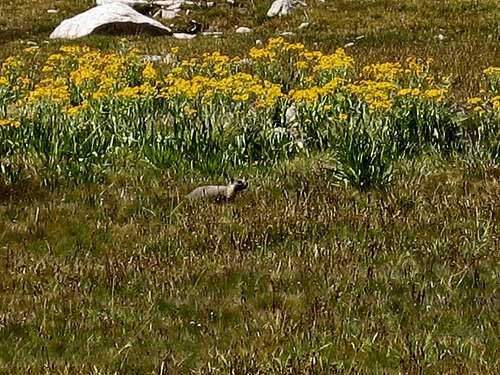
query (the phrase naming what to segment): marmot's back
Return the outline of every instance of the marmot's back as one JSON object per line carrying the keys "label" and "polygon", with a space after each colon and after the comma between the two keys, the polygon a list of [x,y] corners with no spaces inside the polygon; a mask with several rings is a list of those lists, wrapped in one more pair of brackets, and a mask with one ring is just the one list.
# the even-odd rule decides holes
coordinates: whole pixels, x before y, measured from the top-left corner
{"label": "marmot's back", "polygon": [[235,197],[237,193],[244,190],[248,187],[248,183],[243,180],[233,180],[227,185],[210,185],[202,186],[198,187],[188,194],[186,197],[190,199],[196,199],[231,200]]}
{"label": "marmot's back", "polygon": [[227,187],[223,185],[209,185],[203,186],[198,187],[188,194],[186,198],[213,198],[211,199],[220,198],[226,198],[226,193]]}

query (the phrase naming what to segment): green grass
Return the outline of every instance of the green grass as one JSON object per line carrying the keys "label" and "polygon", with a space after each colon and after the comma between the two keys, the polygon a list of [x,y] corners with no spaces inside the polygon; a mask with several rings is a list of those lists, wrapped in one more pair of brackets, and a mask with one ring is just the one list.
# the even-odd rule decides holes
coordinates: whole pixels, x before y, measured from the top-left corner
{"label": "green grass", "polygon": [[3,198],[1,209],[2,254],[0,260],[2,294],[0,356],[3,369],[11,374],[29,368],[36,372],[158,373],[163,362],[167,373],[243,373],[366,372],[434,372],[494,373],[499,366],[498,347],[499,198],[500,180],[491,170],[481,177],[469,177],[465,163],[433,160],[401,164],[399,176],[389,190],[363,193],[348,189],[332,188],[321,161],[296,161],[271,172],[248,172],[251,188],[232,205],[183,203],[174,211],[178,197],[195,185],[189,178],[152,170],[124,169],[101,184],[48,190],[35,188],[27,193],[20,188]]}
{"label": "green grass", "polygon": [[[236,166],[213,174],[154,167],[129,151],[115,155],[105,174],[83,180],[60,177],[48,182],[39,174],[45,161],[32,162],[30,154],[3,165],[0,189],[0,372],[8,374],[43,373],[247,374],[358,373],[465,373],[496,374],[500,365],[499,291],[500,259],[500,170],[497,151],[468,148],[444,153],[427,150],[412,159],[395,160],[392,183],[361,190],[339,185],[333,175],[331,156],[321,152],[266,166]],[[309,17],[311,28],[298,31],[294,39],[328,52],[360,35],[366,35],[351,49],[358,63],[401,60],[410,55],[435,58],[439,70],[453,75],[457,97],[472,95],[478,88],[481,69],[500,63],[499,33],[500,5],[493,1],[383,1],[311,2],[306,16],[302,9],[283,19],[266,20],[267,2],[244,2],[237,9],[224,4],[203,14],[194,12],[204,25],[230,30],[238,24],[255,28],[254,36],[229,35],[220,40],[200,38],[188,43],[162,38],[132,36],[130,43],[150,53],[161,53],[178,44],[186,55],[217,49],[239,55],[258,39],[293,28]],[[60,20],[88,7],[91,1],[54,1],[43,4],[21,0],[4,2],[0,10],[0,58],[22,50],[27,40],[43,41]],[[224,182],[227,176],[245,176],[251,186],[231,204],[189,203],[181,198],[198,184]],[[91,37],[83,42],[106,49],[116,48],[121,38]],[[58,41],[44,47],[47,53],[66,43]],[[51,6],[62,9],[56,16],[45,13]],[[441,43],[433,37],[440,32],[449,37]]]}

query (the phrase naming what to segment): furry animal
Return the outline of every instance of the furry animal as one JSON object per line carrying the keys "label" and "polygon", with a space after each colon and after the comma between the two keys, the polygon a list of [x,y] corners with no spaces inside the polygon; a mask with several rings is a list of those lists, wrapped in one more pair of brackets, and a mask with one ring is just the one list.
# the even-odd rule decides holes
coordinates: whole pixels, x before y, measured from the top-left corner
{"label": "furry animal", "polygon": [[190,199],[206,199],[219,201],[222,200],[229,201],[233,200],[236,194],[244,190],[248,187],[248,183],[244,180],[238,179],[231,179],[230,183],[226,185],[212,185],[202,186],[198,187],[188,194],[186,197]]}

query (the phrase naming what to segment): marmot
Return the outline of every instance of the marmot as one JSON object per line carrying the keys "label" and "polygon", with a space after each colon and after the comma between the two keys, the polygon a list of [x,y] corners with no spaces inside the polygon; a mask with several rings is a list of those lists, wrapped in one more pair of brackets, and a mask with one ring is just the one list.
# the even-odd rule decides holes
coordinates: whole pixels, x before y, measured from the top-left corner
{"label": "marmot", "polygon": [[244,190],[248,187],[248,183],[244,180],[238,179],[231,179],[230,183],[226,185],[210,185],[202,186],[198,187],[188,194],[186,197],[190,199],[200,199],[221,200],[229,201],[233,200],[237,193]]}

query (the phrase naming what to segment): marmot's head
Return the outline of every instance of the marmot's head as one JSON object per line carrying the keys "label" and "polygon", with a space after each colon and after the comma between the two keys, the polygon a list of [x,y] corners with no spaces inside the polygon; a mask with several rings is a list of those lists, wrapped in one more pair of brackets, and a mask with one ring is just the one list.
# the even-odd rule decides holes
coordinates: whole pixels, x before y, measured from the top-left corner
{"label": "marmot's head", "polygon": [[237,193],[244,190],[248,187],[248,183],[245,180],[241,179],[231,179],[229,186],[231,187],[234,193]]}

